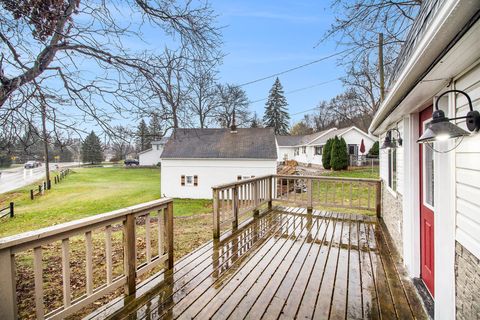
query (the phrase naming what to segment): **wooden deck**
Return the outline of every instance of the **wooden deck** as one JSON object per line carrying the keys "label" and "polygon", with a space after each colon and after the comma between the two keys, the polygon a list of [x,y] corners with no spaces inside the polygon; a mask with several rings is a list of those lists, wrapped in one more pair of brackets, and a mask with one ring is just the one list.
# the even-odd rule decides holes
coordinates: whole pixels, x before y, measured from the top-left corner
{"label": "wooden deck", "polygon": [[208,243],[176,263],[173,271],[162,273],[151,279],[145,294],[133,300],[123,300],[93,314],[90,318],[141,319],[177,318],[218,319],[305,319],[347,319],[370,318],[396,319],[426,318],[420,303],[411,286],[401,273],[382,231],[374,217],[318,211],[308,214],[305,209],[277,208],[245,225],[232,235],[218,241]]}

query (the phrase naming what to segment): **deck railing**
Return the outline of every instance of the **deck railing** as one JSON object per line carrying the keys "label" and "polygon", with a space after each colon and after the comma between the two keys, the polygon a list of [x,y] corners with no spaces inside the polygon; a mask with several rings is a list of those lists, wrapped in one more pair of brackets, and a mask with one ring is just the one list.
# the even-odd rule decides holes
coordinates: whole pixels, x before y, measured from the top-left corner
{"label": "deck railing", "polygon": [[[33,249],[33,262],[35,311],[37,319],[51,318],[59,319],[76,312],[100,298],[123,286],[125,295],[133,294],[139,277],[164,263],[164,268],[173,269],[173,199],[165,198],[90,217],[0,239],[0,313],[4,319],[18,319],[16,279],[16,255],[24,255],[28,251]],[[58,242],[61,247],[62,294],[63,298],[62,305],[54,310],[48,310],[44,302],[44,274],[46,254],[43,250],[54,245]],[[70,255],[85,251],[85,272],[85,288],[71,285],[71,272],[72,268]],[[97,239],[103,244],[101,250],[105,260],[105,273],[100,285],[97,277],[94,282],[94,268],[98,269],[94,261],[94,251],[98,246]],[[123,253],[123,266],[120,271],[113,267],[114,249],[112,245],[113,241],[119,242]],[[78,246],[78,237],[81,237],[85,246]],[[137,230],[142,225],[142,234]],[[141,249],[144,254],[137,254]],[[142,242],[142,249],[138,244]]]}
{"label": "deck railing", "polygon": [[213,211],[214,237],[218,238],[222,229],[231,225],[233,229],[237,228],[240,221],[249,213],[257,214],[259,207],[267,203],[270,208],[272,199],[272,176],[264,176],[238,181],[233,183],[225,184],[213,187]]}
{"label": "deck railing", "polygon": [[263,204],[268,204],[267,208],[271,210],[272,202],[287,203],[294,206],[305,207],[310,211],[315,207],[340,208],[363,210],[374,212],[380,217],[381,211],[381,179],[346,178],[321,176],[281,175],[270,175],[217,186],[213,188],[213,238],[219,238],[222,230],[229,229],[236,229],[240,221],[249,214],[255,215]]}

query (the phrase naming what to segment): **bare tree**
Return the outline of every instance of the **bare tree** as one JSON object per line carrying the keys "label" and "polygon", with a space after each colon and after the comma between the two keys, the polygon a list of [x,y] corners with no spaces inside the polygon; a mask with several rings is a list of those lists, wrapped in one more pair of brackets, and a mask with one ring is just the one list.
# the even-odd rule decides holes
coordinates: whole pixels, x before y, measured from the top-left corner
{"label": "bare tree", "polygon": [[216,100],[217,108],[215,112],[215,115],[218,122],[222,127],[230,127],[232,124],[232,118],[233,112],[235,109],[236,123],[237,126],[250,126],[251,121],[250,117],[250,113],[248,109],[249,101],[245,91],[239,86],[231,84],[218,84],[216,90]]}
{"label": "bare tree", "polygon": [[[68,106],[48,106],[50,120],[57,125],[77,131],[85,121],[95,120],[107,131],[111,129],[109,124],[112,119],[125,116],[135,112],[141,113],[151,94],[141,96],[137,94],[139,78],[150,78],[162,65],[157,63],[165,56],[159,56],[146,43],[142,33],[145,26],[154,27],[160,41],[166,43],[173,39],[175,47],[179,47],[190,56],[207,60],[217,56],[221,39],[219,31],[215,24],[216,17],[208,2],[203,0],[182,2],[157,0],[101,1],[87,0],[60,0],[50,1],[48,6],[42,1],[16,0],[0,0],[0,40],[2,44],[0,55],[0,126],[24,121],[28,114],[40,114],[39,91],[46,95],[53,95],[70,102]],[[140,43],[149,50],[136,50],[126,43]],[[155,58],[150,60],[145,57]]]}
{"label": "bare tree", "polygon": [[355,64],[371,54],[372,50],[376,50],[378,43],[378,34],[383,32],[385,51],[389,57],[385,61],[385,65],[391,64],[398,54],[401,45],[418,12],[423,0],[356,0],[352,1],[348,0],[333,0],[331,6],[334,12],[335,18],[330,28],[321,38],[320,42],[330,39],[337,39],[338,43],[348,49],[339,60],[340,64],[349,66],[351,63]]}
{"label": "bare tree", "polygon": [[135,148],[133,144],[134,136],[130,129],[124,126],[118,125],[113,128],[114,135],[111,135],[110,147],[114,153],[116,159],[121,160],[127,158],[128,154],[135,151]]}
{"label": "bare tree", "polygon": [[208,65],[201,63],[194,63],[193,68],[188,75],[189,94],[188,98],[188,107],[193,114],[198,120],[198,124],[200,128],[204,128],[214,121],[215,113],[219,106],[216,102],[216,84],[215,86],[216,76],[215,65]]}

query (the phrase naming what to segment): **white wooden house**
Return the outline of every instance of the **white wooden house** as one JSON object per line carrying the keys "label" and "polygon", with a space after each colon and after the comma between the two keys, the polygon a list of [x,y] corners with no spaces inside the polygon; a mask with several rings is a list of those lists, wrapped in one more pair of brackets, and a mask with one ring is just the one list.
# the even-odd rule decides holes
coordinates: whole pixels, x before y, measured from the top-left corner
{"label": "white wooden house", "polygon": [[167,197],[211,199],[213,186],[238,180],[276,173],[277,163],[277,155],[274,131],[270,128],[235,128],[233,129],[176,129],[165,146],[161,157],[162,161],[161,194]]}
{"label": "white wooden house", "polygon": [[[388,93],[375,116],[370,127],[370,133],[380,136],[380,146],[387,136],[396,140],[396,147],[381,150],[380,155],[381,168],[380,173],[383,183],[382,202],[383,219],[405,264],[409,276],[415,279],[426,304],[433,303],[435,319],[479,319],[480,313],[480,133],[467,130],[464,119],[449,121],[468,131],[469,136],[424,144],[417,143],[417,139],[428,129],[437,97],[452,89],[464,91],[472,100],[474,109],[480,110],[480,1],[424,1],[424,2],[399,56]],[[448,92],[437,102],[448,118],[465,117],[469,110],[466,95],[456,92]],[[398,140],[401,136],[402,140],[401,146]]]}
{"label": "white wooden house", "polygon": [[139,157],[139,165],[146,166],[152,166],[156,165],[161,162],[161,161],[160,157],[163,151],[164,146],[168,140],[169,137],[164,137],[161,139],[156,141],[152,141],[151,144],[151,148],[138,153]]}
{"label": "white wooden house", "polygon": [[277,136],[278,160],[280,162],[287,160],[295,160],[304,165],[311,165],[322,166],[322,160],[323,146],[326,144],[327,140],[336,136],[344,138],[347,144],[349,155],[356,156],[360,155],[360,149],[361,141],[364,141],[366,155],[377,139],[354,126],[340,129],[334,128],[329,129],[309,135],[289,136]]}

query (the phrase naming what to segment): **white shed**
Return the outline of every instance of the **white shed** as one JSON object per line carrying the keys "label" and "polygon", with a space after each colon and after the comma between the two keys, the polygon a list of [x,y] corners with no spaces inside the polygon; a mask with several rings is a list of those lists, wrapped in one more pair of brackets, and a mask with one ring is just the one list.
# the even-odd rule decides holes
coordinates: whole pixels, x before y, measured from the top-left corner
{"label": "white shed", "polygon": [[161,162],[161,161],[160,157],[163,151],[164,146],[168,140],[168,137],[165,137],[160,140],[151,142],[151,148],[143,151],[139,153],[139,165],[146,166],[152,166],[156,165]]}
{"label": "white shed", "polygon": [[270,128],[240,128],[235,130],[227,129],[176,129],[165,146],[162,155],[161,195],[169,197],[184,198],[211,199],[213,186],[239,180],[265,175],[275,174],[277,166],[277,155],[274,131]]}

